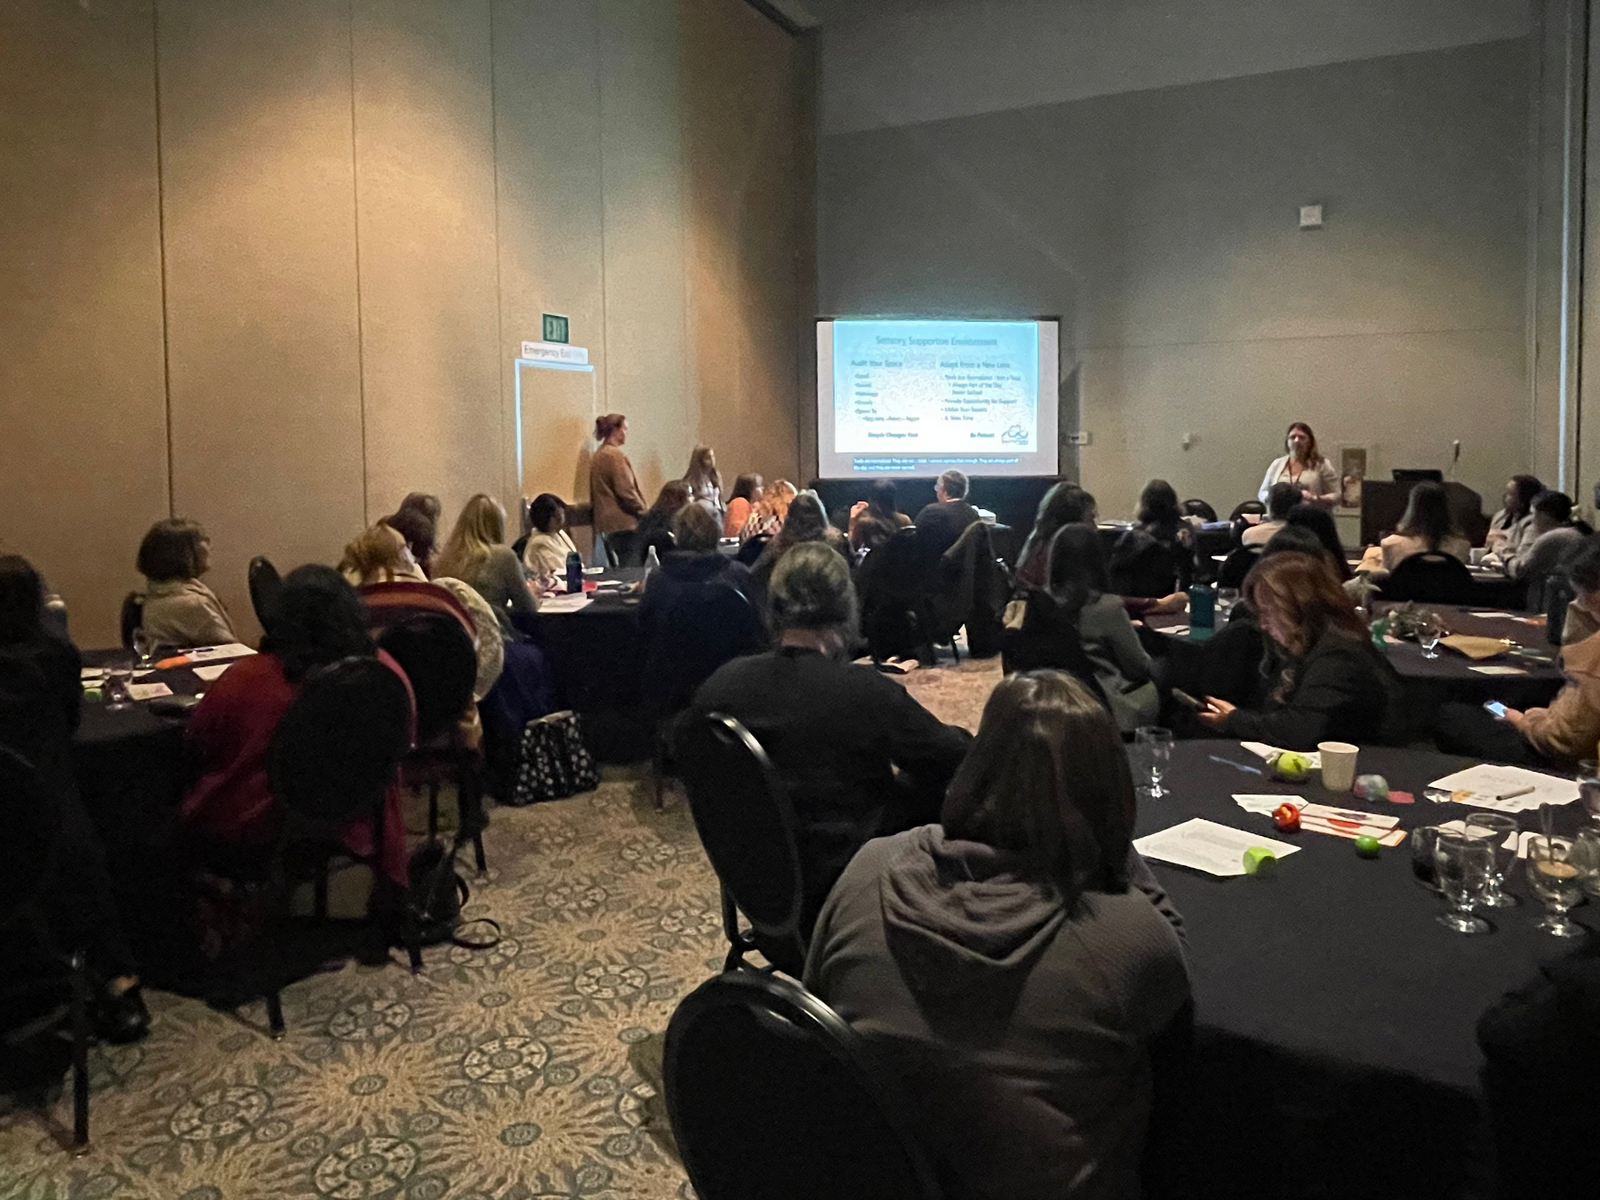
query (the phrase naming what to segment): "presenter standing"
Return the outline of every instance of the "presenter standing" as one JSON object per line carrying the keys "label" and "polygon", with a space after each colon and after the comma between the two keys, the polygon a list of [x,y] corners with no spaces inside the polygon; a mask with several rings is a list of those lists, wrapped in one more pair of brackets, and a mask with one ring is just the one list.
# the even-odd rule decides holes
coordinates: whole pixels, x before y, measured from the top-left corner
{"label": "presenter standing", "polygon": [[600,443],[591,461],[590,496],[598,550],[603,546],[607,562],[614,565],[629,562],[639,516],[646,511],[647,506],[640,492],[631,463],[621,448],[627,440],[627,417],[621,414],[607,414],[596,419],[594,435]]}
{"label": "presenter standing", "polygon": [[1304,501],[1331,508],[1340,498],[1340,482],[1335,467],[1319,452],[1313,431],[1305,422],[1295,422],[1289,426],[1286,435],[1287,453],[1273,460],[1266,473],[1257,496],[1265,504],[1273,485],[1287,483],[1298,488]]}

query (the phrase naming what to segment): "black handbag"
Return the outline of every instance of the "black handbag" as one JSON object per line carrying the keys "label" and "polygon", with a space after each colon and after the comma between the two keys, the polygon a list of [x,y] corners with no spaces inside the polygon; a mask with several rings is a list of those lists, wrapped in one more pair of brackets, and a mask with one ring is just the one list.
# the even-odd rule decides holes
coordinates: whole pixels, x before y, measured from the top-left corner
{"label": "black handbag", "polygon": [[516,783],[511,803],[518,806],[567,797],[596,788],[600,782],[600,773],[583,739],[580,716],[569,709],[529,721],[524,729],[518,760]]}

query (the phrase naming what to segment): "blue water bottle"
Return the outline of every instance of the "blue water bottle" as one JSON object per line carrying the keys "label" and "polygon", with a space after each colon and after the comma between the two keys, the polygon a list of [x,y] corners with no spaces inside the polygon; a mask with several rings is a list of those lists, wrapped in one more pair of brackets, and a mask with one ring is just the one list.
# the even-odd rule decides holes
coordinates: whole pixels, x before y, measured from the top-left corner
{"label": "blue water bottle", "polygon": [[566,566],[566,572],[567,590],[569,594],[576,594],[582,591],[583,564],[579,553],[574,550],[567,555]]}

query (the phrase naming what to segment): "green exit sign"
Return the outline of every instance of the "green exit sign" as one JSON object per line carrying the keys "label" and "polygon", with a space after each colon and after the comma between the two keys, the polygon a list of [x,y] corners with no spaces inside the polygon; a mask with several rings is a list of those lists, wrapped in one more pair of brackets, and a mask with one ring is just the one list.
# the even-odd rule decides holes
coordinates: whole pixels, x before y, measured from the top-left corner
{"label": "green exit sign", "polygon": [[547,342],[565,344],[569,343],[569,321],[567,317],[554,314],[544,313],[543,318],[543,340]]}

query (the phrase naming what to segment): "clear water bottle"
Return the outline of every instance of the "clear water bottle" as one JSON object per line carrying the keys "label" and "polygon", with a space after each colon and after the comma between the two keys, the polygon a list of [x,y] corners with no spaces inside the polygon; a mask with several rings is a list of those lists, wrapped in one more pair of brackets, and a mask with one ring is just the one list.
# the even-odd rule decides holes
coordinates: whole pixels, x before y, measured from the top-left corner
{"label": "clear water bottle", "polygon": [[655,544],[652,544],[648,547],[644,562],[644,569],[646,578],[661,565]]}
{"label": "clear water bottle", "polygon": [[567,591],[571,594],[576,594],[582,592],[582,583],[583,567],[581,557],[575,549],[567,555],[566,568]]}

